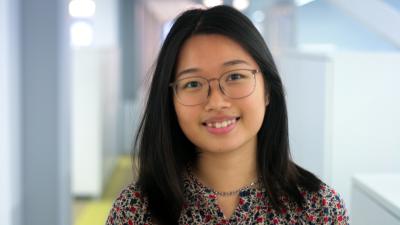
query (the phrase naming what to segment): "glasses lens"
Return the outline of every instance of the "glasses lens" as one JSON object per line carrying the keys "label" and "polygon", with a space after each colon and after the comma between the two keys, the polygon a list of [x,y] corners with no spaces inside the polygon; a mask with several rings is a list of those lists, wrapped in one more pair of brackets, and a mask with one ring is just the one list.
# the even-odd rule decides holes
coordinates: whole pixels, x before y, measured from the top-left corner
{"label": "glasses lens", "polygon": [[226,95],[232,98],[241,98],[245,97],[249,95],[254,91],[255,83],[255,78],[252,70],[235,70],[235,71],[231,71],[223,75],[220,80],[220,84],[223,90]]}
{"label": "glasses lens", "polygon": [[208,83],[206,79],[199,77],[191,77],[189,78],[185,78],[178,81],[177,82],[175,88],[176,93],[177,97],[182,104],[187,105],[194,105],[199,104],[203,102],[207,99],[208,89]]}

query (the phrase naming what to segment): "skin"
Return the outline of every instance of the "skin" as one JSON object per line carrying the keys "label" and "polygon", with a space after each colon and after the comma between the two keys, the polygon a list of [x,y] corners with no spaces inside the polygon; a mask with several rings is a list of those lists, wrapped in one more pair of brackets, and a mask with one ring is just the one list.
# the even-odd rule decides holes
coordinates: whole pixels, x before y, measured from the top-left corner
{"label": "skin", "polygon": [[[183,106],[174,96],[174,105],[180,127],[189,140],[195,145],[200,153],[198,160],[193,169],[195,174],[201,182],[217,191],[232,191],[248,185],[257,178],[256,165],[256,154],[257,134],[262,124],[268,102],[268,97],[265,92],[263,75],[257,72],[255,90],[251,95],[241,99],[232,99],[224,95],[220,90],[216,81],[211,82],[211,93],[207,102],[194,106]],[[254,59],[236,42],[222,35],[208,34],[206,35],[196,35],[189,38],[183,45],[177,61],[176,79],[193,76],[201,76],[208,79],[217,78],[223,73],[235,69],[260,69]],[[214,120],[223,116],[240,117],[233,130],[225,134],[211,134],[204,125],[204,121]],[[231,197],[218,197],[218,204],[224,214],[229,219],[238,204],[239,196]]]}

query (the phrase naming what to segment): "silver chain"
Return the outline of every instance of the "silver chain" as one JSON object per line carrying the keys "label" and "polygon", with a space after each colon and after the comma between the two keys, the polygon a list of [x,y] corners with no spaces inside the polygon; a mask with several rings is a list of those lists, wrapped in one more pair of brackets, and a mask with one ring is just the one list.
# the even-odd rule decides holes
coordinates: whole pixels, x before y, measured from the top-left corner
{"label": "silver chain", "polygon": [[246,189],[250,188],[257,184],[257,182],[252,182],[251,184],[236,190],[232,191],[225,192],[221,192],[215,191],[216,190],[210,188],[212,191],[213,192],[217,195],[223,197],[227,197],[231,196],[236,195],[242,191]]}

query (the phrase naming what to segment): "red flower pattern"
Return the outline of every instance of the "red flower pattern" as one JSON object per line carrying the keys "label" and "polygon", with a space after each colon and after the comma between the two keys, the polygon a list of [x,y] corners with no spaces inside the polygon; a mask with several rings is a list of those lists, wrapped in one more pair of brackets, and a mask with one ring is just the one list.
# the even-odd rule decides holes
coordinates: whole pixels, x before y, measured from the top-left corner
{"label": "red flower pattern", "polygon": [[[190,176],[186,176],[184,181],[185,193],[185,202],[179,220],[179,224],[260,224],[295,225],[302,224],[316,225],[324,224],[347,225],[349,220],[343,201],[337,193],[337,192],[325,184],[322,184],[319,191],[315,193],[311,193],[299,188],[305,199],[305,205],[300,207],[285,196],[281,198],[284,208],[278,211],[274,210],[265,193],[265,189],[258,187],[253,187],[243,190],[239,193],[239,203],[231,218],[225,218],[217,203],[218,196],[210,189],[201,184],[198,180]],[[121,192],[115,201],[107,220],[106,225],[143,225],[152,225],[151,214],[148,209],[148,203],[146,197],[142,195],[139,187],[135,184],[131,184]]]}

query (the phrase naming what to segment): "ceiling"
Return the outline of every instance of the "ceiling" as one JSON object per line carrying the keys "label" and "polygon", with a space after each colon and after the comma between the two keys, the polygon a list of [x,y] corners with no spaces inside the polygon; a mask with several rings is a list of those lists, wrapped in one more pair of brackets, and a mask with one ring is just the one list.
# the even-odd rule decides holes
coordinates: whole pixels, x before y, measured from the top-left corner
{"label": "ceiling", "polygon": [[[168,21],[173,19],[180,13],[190,8],[199,7],[204,7],[202,4],[202,0],[140,0],[145,4],[149,11],[153,13],[156,18],[161,21]],[[288,1],[286,0],[250,0],[250,6],[243,12],[248,15],[253,12],[257,10],[262,10],[278,1]],[[224,4],[232,5],[232,0],[224,0]]]}

